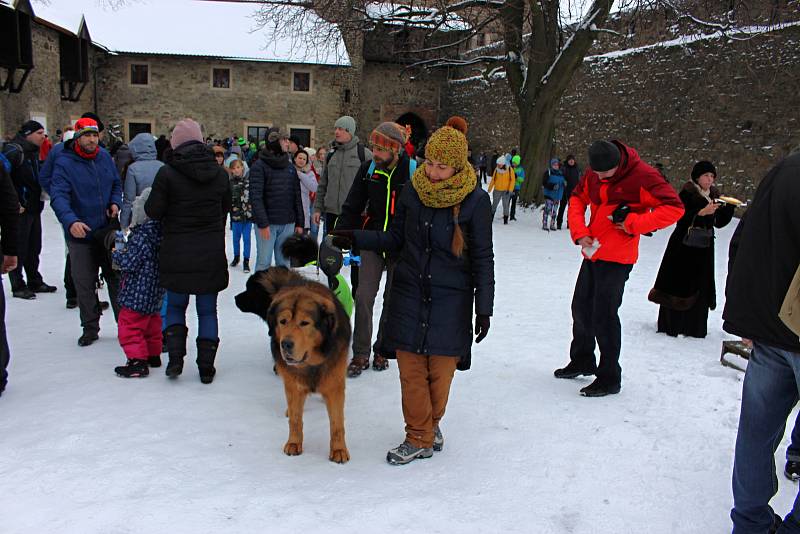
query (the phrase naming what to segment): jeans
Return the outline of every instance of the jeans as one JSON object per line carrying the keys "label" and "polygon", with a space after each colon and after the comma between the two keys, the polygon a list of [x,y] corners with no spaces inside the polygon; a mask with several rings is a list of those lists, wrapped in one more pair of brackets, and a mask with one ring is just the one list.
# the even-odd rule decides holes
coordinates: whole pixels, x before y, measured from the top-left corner
{"label": "jeans", "polygon": [[320,226],[314,223],[313,217],[314,213],[314,208],[312,203],[309,209],[309,215],[310,235],[314,238],[315,242],[319,241],[318,237]]}
{"label": "jeans", "polygon": [[[800,386],[800,354],[784,350],[755,341],[743,383],[741,412],[736,442],[732,485],[734,504],[731,514],[733,525],[733,534],[766,534],[773,522],[774,513],[768,502],[777,493],[778,485],[774,459],[774,454],[783,436],[787,419],[799,396]],[[777,532],[781,534],[800,533],[800,522],[796,513],[800,511],[800,495],[797,496],[792,509]]]}
{"label": "jeans", "polygon": [[260,271],[268,269],[272,263],[273,253],[275,257],[275,265],[280,266],[289,267],[289,262],[284,256],[281,250],[284,241],[294,233],[294,224],[291,223],[282,225],[270,225],[270,239],[262,239],[260,232],[257,235],[256,241],[257,249],[257,256],[255,270]]}
{"label": "jeans", "polygon": [[502,191],[494,190],[493,195],[492,208],[493,218],[495,214],[498,206],[502,201],[503,215],[504,217],[508,217],[509,213],[509,204],[511,197],[511,191]]}
{"label": "jeans", "polygon": [[800,462],[800,412],[795,421],[791,436],[791,440],[790,444],[787,448],[786,457],[787,461],[791,461]]}
{"label": "jeans", "polygon": [[[198,339],[203,339],[218,340],[217,299],[218,293],[209,294],[195,295],[196,305],[196,309],[198,317]],[[167,327],[174,325],[186,325],[186,312],[189,300],[189,294],[167,291],[167,314],[166,323]]]}
{"label": "jeans", "polygon": [[600,360],[596,374],[597,378],[614,385],[621,385],[621,369],[619,362],[621,347],[621,325],[618,314],[622,301],[625,285],[633,266],[614,262],[598,261],[594,262],[585,259],[582,264],[576,285],[571,307],[573,319],[573,338],[570,349],[570,361],[582,369],[594,369],[596,365],[595,344],[600,346]]}
{"label": "jeans", "polygon": [[244,250],[243,251],[243,256],[245,260],[249,260],[251,247],[252,222],[232,222],[233,246],[233,250],[234,256],[238,258],[240,254],[240,241],[243,241]]}

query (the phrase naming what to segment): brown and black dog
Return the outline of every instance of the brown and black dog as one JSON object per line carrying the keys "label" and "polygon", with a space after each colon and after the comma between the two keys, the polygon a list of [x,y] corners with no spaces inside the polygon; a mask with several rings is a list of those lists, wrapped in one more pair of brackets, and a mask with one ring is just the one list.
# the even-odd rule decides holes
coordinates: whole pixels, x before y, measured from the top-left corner
{"label": "brown and black dog", "polygon": [[283,380],[288,407],[289,437],[283,451],[288,455],[302,454],[303,436],[303,412],[305,400],[309,393],[320,393],[326,404],[330,425],[330,460],[339,463],[346,463],[350,457],[345,441],[344,413],[346,370],[351,331],[350,321],[344,309],[329,288],[317,282],[311,281],[284,267],[274,267],[254,273],[247,281],[246,290],[235,297],[237,307],[242,311],[256,314],[267,322],[271,339],[271,349],[278,374]]}

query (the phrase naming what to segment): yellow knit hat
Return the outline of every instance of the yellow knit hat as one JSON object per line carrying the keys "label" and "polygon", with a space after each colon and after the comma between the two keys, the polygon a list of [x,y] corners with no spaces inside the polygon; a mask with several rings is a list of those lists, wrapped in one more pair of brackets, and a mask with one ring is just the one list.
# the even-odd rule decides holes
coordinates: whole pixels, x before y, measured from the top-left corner
{"label": "yellow knit hat", "polygon": [[438,161],[456,169],[460,170],[468,166],[468,144],[464,133],[450,126],[444,126],[433,133],[426,144],[425,151],[425,158]]}

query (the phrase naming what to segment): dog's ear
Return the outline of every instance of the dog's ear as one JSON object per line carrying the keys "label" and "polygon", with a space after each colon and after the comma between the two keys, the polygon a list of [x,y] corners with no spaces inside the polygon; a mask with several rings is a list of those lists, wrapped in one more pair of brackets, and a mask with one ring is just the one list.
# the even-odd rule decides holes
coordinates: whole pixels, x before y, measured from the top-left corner
{"label": "dog's ear", "polygon": [[235,301],[236,305],[242,312],[255,314],[266,321],[266,315],[271,301],[271,297],[263,286],[256,280],[257,273],[248,280],[245,291],[235,296]]}
{"label": "dog's ear", "polygon": [[265,319],[267,323],[268,327],[268,334],[271,338],[274,336],[275,328],[277,320],[277,312],[279,306],[275,305],[271,305],[268,310]]}
{"label": "dog's ear", "polygon": [[294,234],[287,238],[282,245],[281,250],[284,256],[290,260],[292,267],[303,267],[316,260],[318,253],[318,246],[316,240],[309,235],[301,234]]}
{"label": "dog's ear", "polygon": [[322,343],[320,349],[325,355],[333,350],[335,339],[334,333],[337,325],[336,310],[334,306],[331,306],[327,303],[317,303],[317,318],[316,325],[322,336]]}

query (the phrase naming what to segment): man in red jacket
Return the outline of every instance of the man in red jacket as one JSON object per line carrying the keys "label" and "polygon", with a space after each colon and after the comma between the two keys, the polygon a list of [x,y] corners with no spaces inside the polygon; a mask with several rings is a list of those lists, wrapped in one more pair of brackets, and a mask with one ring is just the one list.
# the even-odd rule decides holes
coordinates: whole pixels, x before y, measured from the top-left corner
{"label": "man in red jacket", "polygon": [[[584,257],[572,300],[573,338],[570,350],[570,363],[553,374],[558,378],[572,378],[595,375],[597,379],[579,391],[585,396],[596,397],[619,393],[621,386],[621,369],[619,362],[621,343],[621,327],[618,313],[627,279],[637,259],[640,235],[670,226],[680,218],[684,211],[682,202],[670,184],[653,168],[641,160],[636,150],[616,141],[595,141],[588,149],[590,166],[581,178],[569,201],[568,220],[572,239],[582,250]],[[595,357],[595,341],[601,350],[599,367]],[[585,216],[586,207],[590,207],[590,220],[587,227]]]}

